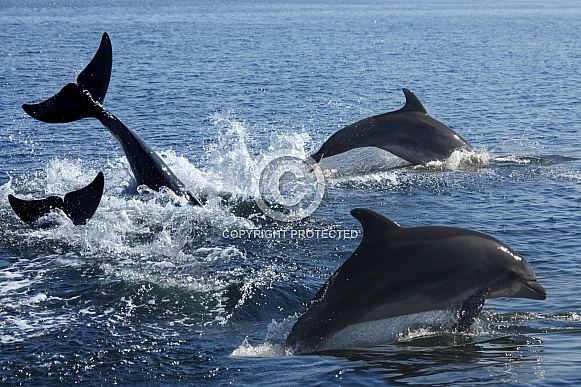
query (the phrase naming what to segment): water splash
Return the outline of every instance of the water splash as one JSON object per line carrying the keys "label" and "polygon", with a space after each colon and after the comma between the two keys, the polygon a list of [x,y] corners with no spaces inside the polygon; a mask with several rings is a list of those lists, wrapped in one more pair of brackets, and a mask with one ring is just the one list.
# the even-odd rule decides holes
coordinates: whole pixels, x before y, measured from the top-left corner
{"label": "water splash", "polygon": [[[397,317],[383,320],[352,325],[330,336],[315,348],[301,348],[309,352],[319,352],[352,348],[358,348],[371,347],[388,343],[411,340],[436,335],[442,333],[442,327],[450,328],[454,315],[454,311],[433,311]],[[288,318],[279,323],[273,320],[269,325],[267,335],[264,342],[252,345],[247,337],[241,345],[232,352],[232,356],[269,357],[287,356],[295,354],[295,349],[285,347],[285,339],[298,317],[296,315]]]}
{"label": "water splash", "polygon": [[212,115],[210,122],[216,127],[217,136],[213,144],[209,145],[206,150],[207,154],[207,164],[204,175],[208,182],[206,189],[216,194],[233,198],[239,200],[253,200],[258,178],[260,174],[261,162],[267,155],[283,151],[307,155],[306,151],[310,144],[311,140],[308,134],[300,132],[296,133],[271,133],[264,148],[250,134],[250,125],[236,118],[233,112],[217,112]]}
{"label": "water splash", "polygon": [[478,171],[489,166],[491,157],[489,153],[485,151],[477,151],[455,150],[447,159],[439,161],[433,161],[428,163],[424,166],[414,166],[418,169],[425,168],[432,170],[449,170]]}

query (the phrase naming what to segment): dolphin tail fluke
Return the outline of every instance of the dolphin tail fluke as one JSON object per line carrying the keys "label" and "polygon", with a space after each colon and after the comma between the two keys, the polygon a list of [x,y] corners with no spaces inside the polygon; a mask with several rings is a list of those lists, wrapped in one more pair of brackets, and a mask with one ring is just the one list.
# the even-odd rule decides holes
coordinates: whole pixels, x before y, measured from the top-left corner
{"label": "dolphin tail fluke", "polygon": [[100,203],[104,188],[104,177],[102,172],[99,172],[95,179],[87,186],[78,190],[67,193],[64,197],[62,210],[72,221],[76,225],[85,224],[87,220],[91,218],[96,211]]}
{"label": "dolphin tail fluke", "polygon": [[62,197],[54,196],[39,200],[25,200],[19,199],[10,194],[8,196],[9,202],[13,210],[20,219],[26,223],[32,226],[42,217],[48,215],[53,209],[62,207]]}
{"label": "dolphin tail fluke", "polygon": [[42,217],[47,215],[54,209],[61,209],[71,220],[76,225],[85,224],[87,220],[91,218],[95,212],[100,202],[104,187],[104,176],[100,171],[97,177],[90,184],[83,188],[66,194],[64,199],[57,196],[51,196],[47,198],[38,200],[23,200],[10,195],[8,197],[10,205],[19,218],[26,223],[32,226]]}
{"label": "dolphin tail fluke", "polygon": [[64,123],[71,122],[85,118],[92,117],[91,110],[93,106],[90,102],[89,98],[77,84],[69,83],[55,95],[48,99],[37,104],[22,104],[23,110],[32,117],[38,120],[49,123]]}
{"label": "dolphin tail fluke", "polygon": [[101,42],[97,52],[91,61],[79,75],[77,78],[77,84],[90,93],[93,100],[99,103],[103,103],[109,85],[112,67],[112,48],[110,39],[108,34],[105,32],[102,36]]}
{"label": "dolphin tail fluke", "polygon": [[79,75],[76,84],[72,83],[68,84],[55,95],[48,99],[37,104],[23,104],[23,108],[26,113],[38,120],[49,123],[63,123],[75,121],[83,118],[94,117],[93,110],[95,103],[101,104],[104,100],[109,85],[112,66],[112,49],[110,39],[107,33],[103,33],[99,49],[91,61]]}

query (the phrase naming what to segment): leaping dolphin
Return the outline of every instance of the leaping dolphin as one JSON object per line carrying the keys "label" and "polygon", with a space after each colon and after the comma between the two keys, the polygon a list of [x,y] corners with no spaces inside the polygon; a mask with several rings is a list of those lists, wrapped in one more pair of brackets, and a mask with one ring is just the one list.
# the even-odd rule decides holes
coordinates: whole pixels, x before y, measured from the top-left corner
{"label": "leaping dolphin", "polygon": [[72,221],[74,225],[80,225],[84,224],[93,216],[99,205],[103,193],[104,185],[104,177],[102,172],[99,172],[95,179],[87,186],[78,190],[67,193],[63,198],[56,196],[51,196],[47,198],[38,200],[25,200],[17,198],[10,194],[8,197],[10,205],[19,218],[26,223],[32,226],[36,226],[38,220],[42,217],[48,215],[53,209],[59,209],[63,211],[68,218]]}
{"label": "leaping dolphin", "polygon": [[546,291],[537,281],[534,271],[522,256],[498,240],[486,234],[460,228],[437,226],[429,226],[409,228],[401,227],[386,217],[369,209],[357,208],[350,212],[363,226],[363,237],[361,243],[351,256],[327,281],[314,298],[306,312],[297,320],[286,340],[288,346],[301,348],[316,349],[324,339],[350,325],[434,310],[445,310],[459,307],[458,319],[454,328],[459,331],[467,329],[478,315],[486,298],[503,297],[514,297],[541,300],[546,299]]}
{"label": "leaping dolphin", "polygon": [[429,116],[426,110],[419,100],[410,90],[403,88],[406,99],[406,103],[401,109],[364,119],[343,128],[332,135],[312,157],[318,163],[322,158],[339,154],[359,147],[375,147],[383,149],[413,164],[424,164],[431,161],[447,159],[456,150],[463,150],[472,151],[472,147],[458,134],[444,124]]}
{"label": "leaping dolphin", "polygon": [[69,83],[54,96],[42,102],[35,104],[23,104],[24,111],[35,119],[49,123],[66,123],[85,118],[97,118],[115,136],[122,146],[138,185],[145,185],[154,190],[158,190],[162,187],[167,187],[179,195],[183,195],[193,204],[200,205],[200,201],[190,192],[165,163],[145,141],[102,106],[108,88],[112,65],[112,49],[109,35],[105,32],[102,37],[99,49],[91,61],[77,78],[77,83]]}

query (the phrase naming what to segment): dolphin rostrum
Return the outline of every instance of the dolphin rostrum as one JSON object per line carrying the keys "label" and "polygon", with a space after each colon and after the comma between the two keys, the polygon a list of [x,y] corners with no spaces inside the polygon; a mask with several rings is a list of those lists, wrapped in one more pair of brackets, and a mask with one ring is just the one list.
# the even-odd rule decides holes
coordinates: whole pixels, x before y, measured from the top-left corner
{"label": "dolphin rostrum", "polygon": [[112,49],[109,35],[105,32],[102,37],[99,49],[91,61],[77,78],[77,83],[70,83],[65,86],[54,96],[37,104],[23,104],[24,111],[35,119],[49,123],[66,123],[89,117],[98,119],[119,141],[124,151],[138,185],[145,185],[154,190],[158,190],[162,187],[167,187],[179,195],[183,195],[193,204],[200,205],[199,201],[174,174],[166,164],[145,141],[102,106],[108,88],[112,65]]}
{"label": "dolphin rostrum", "polygon": [[487,234],[460,228],[437,226],[429,226],[409,228],[402,227],[386,217],[369,209],[357,208],[351,211],[352,215],[361,222],[363,229],[363,238],[357,249],[326,282],[316,295],[307,310],[296,322],[286,340],[286,344],[291,347],[316,349],[324,339],[350,325],[428,311],[459,308],[458,318],[453,329],[459,331],[466,330],[478,315],[486,298],[503,297],[514,297],[541,300],[546,299],[546,291],[537,281],[534,271],[523,257],[501,242]]}
{"label": "dolphin rostrum", "polygon": [[78,190],[67,193],[64,197],[54,196],[38,200],[25,200],[17,198],[10,194],[8,197],[11,207],[21,220],[32,226],[36,226],[39,219],[47,215],[54,209],[60,209],[72,221],[74,225],[80,225],[84,224],[93,216],[99,205],[104,189],[104,177],[102,172],[99,172],[95,179],[87,186]]}
{"label": "dolphin rostrum", "polygon": [[375,147],[383,149],[413,164],[423,164],[433,161],[446,159],[456,150],[472,151],[472,147],[459,135],[447,126],[431,117],[417,97],[410,90],[403,88],[407,103],[400,109],[364,119],[347,126],[333,134],[321,147],[318,152],[311,156],[318,163],[322,158],[339,154],[359,147]]}

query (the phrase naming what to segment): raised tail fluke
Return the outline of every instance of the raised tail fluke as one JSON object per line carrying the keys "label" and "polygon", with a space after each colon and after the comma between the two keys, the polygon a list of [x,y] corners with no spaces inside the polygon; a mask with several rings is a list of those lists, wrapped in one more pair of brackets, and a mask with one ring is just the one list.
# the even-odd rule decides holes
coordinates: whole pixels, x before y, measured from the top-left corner
{"label": "raised tail fluke", "polygon": [[80,74],[77,78],[77,83],[69,83],[54,96],[42,102],[35,104],[23,104],[23,108],[26,113],[38,120],[49,123],[63,123],[75,121],[84,118],[93,117],[93,108],[96,103],[103,103],[110,80],[112,65],[112,49],[110,39],[107,33],[104,33],[98,50],[92,60]]}
{"label": "raised tail fluke", "polygon": [[84,90],[88,91],[93,99],[95,101],[102,104],[105,98],[108,88],[110,80],[112,68],[112,48],[110,39],[108,34],[105,32],[102,36],[101,42],[97,52],[91,61],[79,75],[77,78],[77,84]]}
{"label": "raised tail fluke", "polygon": [[77,84],[69,83],[55,95],[48,99],[37,104],[23,104],[22,106],[25,112],[35,119],[49,123],[63,123],[72,122],[84,118],[91,117],[91,108],[92,106],[88,97]]}
{"label": "raised tail fluke", "polygon": [[104,188],[104,177],[102,172],[99,172],[95,179],[87,186],[78,190],[67,193],[64,197],[62,210],[72,221],[75,225],[84,224],[94,215],[100,203]]}
{"label": "raised tail fluke", "polygon": [[93,216],[99,205],[104,189],[104,177],[102,172],[99,172],[95,179],[87,186],[78,190],[68,193],[62,198],[58,196],[51,196],[47,198],[38,200],[23,200],[10,195],[8,197],[10,205],[19,218],[26,223],[32,226],[36,226],[39,219],[47,215],[54,209],[59,209],[63,211],[68,218],[72,221],[74,225],[80,225],[84,224]]}
{"label": "raised tail fluke", "polygon": [[25,200],[17,198],[10,194],[8,196],[9,202],[13,210],[22,221],[32,226],[36,226],[39,219],[49,214],[54,209],[62,207],[63,198],[56,196],[51,196],[47,198],[38,200]]}

